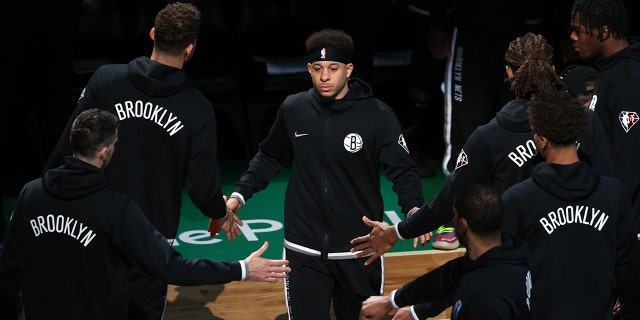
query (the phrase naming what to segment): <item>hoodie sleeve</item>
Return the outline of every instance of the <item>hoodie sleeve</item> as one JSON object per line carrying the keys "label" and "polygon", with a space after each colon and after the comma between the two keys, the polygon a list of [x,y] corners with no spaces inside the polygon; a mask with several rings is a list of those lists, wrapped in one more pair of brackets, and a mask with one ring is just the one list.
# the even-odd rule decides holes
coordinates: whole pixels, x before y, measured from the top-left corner
{"label": "hoodie sleeve", "polygon": [[266,188],[271,180],[280,172],[284,169],[280,160],[291,157],[291,143],[287,134],[286,125],[283,112],[286,108],[286,104],[292,99],[288,97],[278,111],[274,122],[267,137],[261,142],[259,150],[249,163],[249,167],[241,176],[240,180],[236,185],[235,191],[243,195],[245,201],[251,198],[253,194]]}
{"label": "hoodie sleeve", "polygon": [[57,143],[49,157],[43,171],[43,173],[50,169],[55,168],[63,164],[63,160],[65,156],[72,156],[72,146],[70,140],[70,130],[73,122],[80,113],[92,107],[97,107],[97,103],[94,100],[94,95],[98,89],[96,83],[100,73],[98,69],[92,76],[87,83],[87,84],[81,93],[76,106],[69,119],[64,130],[59,138]]}
{"label": "hoodie sleeve", "polygon": [[20,235],[26,233],[21,231],[19,222],[21,219],[21,213],[23,188],[17,200],[16,205],[6,230],[5,239],[4,237],[2,248],[0,248],[0,282],[2,287],[8,290],[15,291],[16,293],[22,289],[22,281],[20,275],[21,268],[19,254],[21,244]]}
{"label": "hoodie sleeve", "polygon": [[408,239],[413,238],[431,231],[453,219],[453,202],[457,194],[464,188],[472,183],[482,183],[492,185],[492,177],[494,170],[494,160],[485,141],[477,129],[469,138],[463,147],[461,154],[464,154],[464,159],[457,167],[445,180],[437,195],[418,211],[397,224],[396,228],[403,239]]}
{"label": "hoodie sleeve", "polygon": [[192,201],[197,208],[206,216],[213,219],[220,219],[226,217],[226,207],[221,188],[221,182],[217,151],[217,132],[216,119],[213,107],[212,106],[204,124],[197,134],[190,149],[187,172],[186,186]]}
{"label": "hoodie sleeve", "polygon": [[603,127],[596,114],[592,110],[587,109],[590,115],[589,121],[583,133],[578,138],[578,152],[581,160],[582,160],[589,164],[601,174],[608,176],[615,176],[615,172],[612,159],[611,149]]}
{"label": "hoodie sleeve", "polygon": [[114,238],[131,259],[135,260],[152,274],[167,283],[177,285],[190,285],[221,284],[243,279],[243,274],[241,262],[213,262],[206,259],[184,259],[181,254],[174,249],[168,244],[167,239],[158,232],[145,217],[136,203],[130,200],[126,206],[123,213],[120,226],[115,228],[116,232]]}
{"label": "hoodie sleeve", "polygon": [[[629,202],[628,193],[624,192],[616,192],[617,199],[620,203],[619,207],[623,208],[619,221],[617,222],[616,267],[615,273],[616,289],[620,298],[623,318],[636,319],[640,317],[640,231],[635,224],[631,208]],[[616,187],[609,187],[608,190],[616,190]],[[618,189],[623,189],[621,185]],[[613,196],[611,201],[614,201]]]}
{"label": "hoodie sleeve", "polygon": [[384,118],[378,133],[377,141],[381,141],[378,150],[378,161],[384,165],[386,178],[392,182],[392,189],[398,196],[398,205],[402,208],[402,212],[405,216],[409,211],[415,207],[420,208],[423,204],[424,200],[422,194],[422,183],[417,171],[417,167],[410,154],[405,140],[400,127],[400,123],[391,111]]}
{"label": "hoodie sleeve", "polygon": [[425,302],[412,306],[412,313],[414,313],[417,319],[424,319],[433,318],[437,316],[448,308],[452,305],[453,294],[447,298],[431,301]]}
{"label": "hoodie sleeve", "polygon": [[[399,307],[417,304],[427,301],[440,301],[445,303],[454,294],[462,272],[463,256],[450,260],[443,265],[417,278],[398,289],[393,296],[393,303]],[[442,305],[438,302],[434,306]]]}

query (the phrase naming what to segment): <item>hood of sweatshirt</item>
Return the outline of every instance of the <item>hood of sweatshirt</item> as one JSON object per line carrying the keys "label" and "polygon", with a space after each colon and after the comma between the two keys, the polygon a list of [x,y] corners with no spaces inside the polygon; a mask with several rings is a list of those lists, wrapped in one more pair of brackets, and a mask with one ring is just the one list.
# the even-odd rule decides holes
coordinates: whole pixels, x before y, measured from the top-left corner
{"label": "hood of sweatshirt", "polygon": [[174,95],[182,91],[190,86],[190,81],[184,70],[162,64],[155,61],[145,56],[141,56],[129,62],[127,68],[129,77],[135,86],[151,97],[164,97]]}
{"label": "hood of sweatshirt", "polygon": [[43,187],[48,193],[57,198],[65,200],[70,200],[80,198],[93,193],[104,188],[108,185],[109,181],[106,170],[96,167],[81,160],[68,156],[64,158],[64,163],[62,166],[46,171],[42,178]]}
{"label": "hood of sweatshirt", "polygon": [[565,202],[575,202],[580,201],[590,196],[596,189],[599,183],[600,176],[595,171],[590,168],[588,164],[582,161],[577,162],[569,165],[554,164],[545,162],[537,164],[534,168],[531,175],[534,182],[546,191],[555,197]]}
{"label": "hood of sweatshirt", "polygon": [[495,118],[498,123],[503,127],[513,132],[530,132],[531,130],[528,118],[526,100],[512,100],[503,106],[501,110],[497,112]]}
{"label": "hood of sweatshirt", "polygon": [[629,39],[629,46],[623,49],[608,57],[595,60],[595,65],[599,71],[603,71],[608,69],[614,66],[618,61],[627,59],[640,61],[640,42],[635,39]]}

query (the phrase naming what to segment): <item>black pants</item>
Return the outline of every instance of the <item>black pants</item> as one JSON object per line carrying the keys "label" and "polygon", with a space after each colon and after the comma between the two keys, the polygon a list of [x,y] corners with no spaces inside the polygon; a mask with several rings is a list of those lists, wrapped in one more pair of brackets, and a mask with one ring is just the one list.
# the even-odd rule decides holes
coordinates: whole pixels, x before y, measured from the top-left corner
{"label": "black pants", "polygon": [[368,266],[363,265],[367,258],[340,260],[327,260],[285,249],[285,258],[289,260],[289,266],[292,270],[285,279],[285,295],[290,320],[329,320],[332,303],[336,320],[350,320],[359,318],[362,302],[373,295],[382,295],[384,291],[384,256]]}

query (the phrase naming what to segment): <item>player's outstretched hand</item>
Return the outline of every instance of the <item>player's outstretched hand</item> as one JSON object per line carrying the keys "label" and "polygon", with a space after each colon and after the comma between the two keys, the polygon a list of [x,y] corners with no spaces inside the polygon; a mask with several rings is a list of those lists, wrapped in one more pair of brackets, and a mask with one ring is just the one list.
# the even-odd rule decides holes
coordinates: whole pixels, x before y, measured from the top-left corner
{"label": "player's outstretched hand", "polygon": [[[417,248],[418,244],[419,242],[421,246],[425,246],[429,241],[432,235],[432,232],[429,232],[414,238],[413,245],[414,248]],[[416,208],[411,210],[408,214],[408,216],[410,216],[414,214],[420,210]]]}
{"label": "player's outstretched hand", "polygon": [[243,225],[243,222],[233,211],[229,210],[227,216],[227,218],[221,228],[226,234],[228,242],[231,242],[232,239],[234,239],[241,234],[239,227]]}
{"label": "player's outstretched hand", "polygon": [[372,296],[362,302],[362,305],[359,320],[379,320],[384,318],[388,313],[394,309],[391,306],[389,296]]}
{"label": "player's outstretched hand", "polygon": [[365,216],[363,216],[362,221],[373,229],[370,234],[352,239],[350,243],[354,245],[350,251],[355,253],[356,258],[364,257],[371,254],[368,260],[365,261],[365,265],[369,265],[376,259],[391,249],[392,247],[398,239],[394,227],[384,222],[370,220]]}
{"label": "player's outstretched hand", "polygon": [[235,213],[240,207],[240,206],[236,199],[232,198],[232,200],[228,201],[226,196],[223,196],[226,203],[227,209],[227,214],[224,218],[215,220],[214,219],[210,219],[208,230],[212,239],[220,230],[224,231],[227,237],[228,242],[234,239],[241,234],[239,227],[243,225],[243,221]]}
{"label": "player's outstretched hand", "polygon": [[208,227],[208,231],[212,239],[216,234],[222,230],[226,233],[227,239],[230,243],[232,239],[234,239],[241,234],[241,232],[238,226],[243,226],[243,221],[235,214],[229,210],[227,212],[227,216],[221,219],[210,219]]}
{"label": "player's outstretched hand", "polygon": [[263,258],[260,256],[268,249],[268,242],[264,242],[261,248],[249,255],[245,260],[247,262],[249,270],[249,281],[268,282],[275,282],[279,279],[285,278],[287,273],[292,270],[288,267],[288,260],[275,260]]}

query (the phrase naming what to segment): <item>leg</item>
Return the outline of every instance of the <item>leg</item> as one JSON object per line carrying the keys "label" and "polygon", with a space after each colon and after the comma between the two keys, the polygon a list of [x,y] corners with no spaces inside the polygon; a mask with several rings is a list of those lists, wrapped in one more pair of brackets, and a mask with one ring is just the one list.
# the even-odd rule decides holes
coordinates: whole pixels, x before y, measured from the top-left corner
{"label": "leg", "polygon": [[290,320],[326,320],[330,319],[330,302],[331,292],[333,291],[334,281],[329,273],[326,262],[318,257],[314,257],[296,252],[285,248],[285,258],[289,260],[289,265],[291,271],[284,280],[285,289],[285,297],[287,304],[288,315]]}
{"label": "leg", "polygon": [[333,293],[333,302],[335,317],[339,320],[358,319],[359,317],[362,302],[371,296],[384,294],[384,257],[381,257],[369,266],[364,266],[364,259],[334,260],[329,262],[332,264],[332,273],[335,279],[336,284]]}

